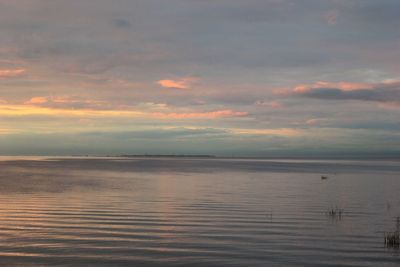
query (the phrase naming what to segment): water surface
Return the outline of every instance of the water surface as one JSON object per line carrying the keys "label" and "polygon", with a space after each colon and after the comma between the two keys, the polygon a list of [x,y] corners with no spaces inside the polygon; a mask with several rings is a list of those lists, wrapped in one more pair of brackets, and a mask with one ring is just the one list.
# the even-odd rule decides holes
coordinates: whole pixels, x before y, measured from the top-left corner
{"label": "water surface", "polygon": [[[385,161],[338,161],[284,160],[150,158],[1,158],[0,163],[0,266],[400,266],[400,253],[398,249],[384,248],[383,232],[395,230],[394,218],[400,215],[400,163]],[[333,217],[326,214],[328,210],[336,207],[344,210],[343,215]],[[321,175],[327,175],[329,179],[321,180]]]}

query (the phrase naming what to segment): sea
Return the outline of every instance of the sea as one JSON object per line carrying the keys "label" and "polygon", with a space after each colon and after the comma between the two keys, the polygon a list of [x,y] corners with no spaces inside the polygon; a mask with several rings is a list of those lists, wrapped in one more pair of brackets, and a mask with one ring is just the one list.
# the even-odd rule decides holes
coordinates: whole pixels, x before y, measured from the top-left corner
{"label": "sea", "polygon": [[384,233],[396,231],[396,218],[400,216],[400,160],[327,160],[155,157],[0,157],[0,266],[206,266],[294,266],[344,266],[372,266],[377,267],[400,266],[400,251],[398,247],[384,245]]}

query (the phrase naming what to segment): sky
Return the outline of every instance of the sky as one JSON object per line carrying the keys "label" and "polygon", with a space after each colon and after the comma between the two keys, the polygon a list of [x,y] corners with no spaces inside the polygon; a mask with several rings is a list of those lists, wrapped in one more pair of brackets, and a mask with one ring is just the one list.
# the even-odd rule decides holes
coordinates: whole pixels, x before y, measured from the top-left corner
{"label": "sky", "polygon": [[0,0],[0,155],[109,155],[132,154],[208,154],[226,156],[361,156],[375,156],[400,155],[400,0],[135,0]]}

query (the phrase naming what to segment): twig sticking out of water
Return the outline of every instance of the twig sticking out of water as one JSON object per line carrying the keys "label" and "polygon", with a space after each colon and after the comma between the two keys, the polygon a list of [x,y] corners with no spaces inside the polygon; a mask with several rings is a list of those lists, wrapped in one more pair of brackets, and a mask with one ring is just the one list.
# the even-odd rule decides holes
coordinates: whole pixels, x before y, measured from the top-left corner
{"label": "twig sticking out of water", "polygon": [[396,230],[395,232],[391,232],[385,233],[384,238],[385,245],[388,247],[394,247],[399,248],[400,244],[400,217],[397,217],[396,220]]}
{"label": "twig sticking out of water", "polygon": [[332,218],[337,218],[341,219],[343,212],[343,210],[336,207],[336,208],[328,210],[327,215]]}

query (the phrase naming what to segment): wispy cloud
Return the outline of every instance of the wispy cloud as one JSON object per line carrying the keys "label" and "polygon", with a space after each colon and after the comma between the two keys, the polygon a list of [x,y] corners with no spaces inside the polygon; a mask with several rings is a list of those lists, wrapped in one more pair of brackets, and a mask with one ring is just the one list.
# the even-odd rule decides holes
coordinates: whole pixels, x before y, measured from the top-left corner
{"label": "wispy cloud", "polygon": [[161,119],[214,119],[219,118],[240,117],[245,117],[249,115],[248,112],[237,111],[229,110],[231,109],[227,109],[225,110],[221,110],[206,112],[199,112],[177,113],[153,113],[153,117],[154,116]]}
{"label": "wispy cloud", "polygon": [[158,82],[156,83],[165,88],[187,89],[189,89],[191,86],[192,85],[200,79],[196,77],[184,77],[184,78],[172,80],[173,79],[167,79],[156,81]]}
{"label": "wispy cloud", "polygon": [[19,69],[0,69],[0,79],[12,78],[21,76],[25,74],[26,72],[26,70],[21,68]]}
{"label": "wispy cloud", "polygon": [[306,120],[305,124],[308,125],[313,126],[317,125],[322,121],[319,119],[317,119],[313,118],[315,119],[310,119]]}
{"label": "wispy cloud", "polygon": [[3,135],[14,134],[19,131],[14,130],[16,129],[4,128],[0,128],[0,135]]}
{"label": "wispy cloud", "polygon": [[275,136],[283,136],[292,137],[299,136],[303,134],[301,130],[292,128],[279,128],[277,129],[233,129],[232,132],[236,134],[245,135],[258,135],[265,136],[263,135],[270,136],[268,135]]}
{"label": "wispy cloud", "polygon": [[[201,112],[197,111],[175,112],[170,112],[174,110],[162,104],[144,103],[143,105],[131,106],[120,106],[111,104],[104,101],[89,100],[85,100],[68,97],[34,97],[22,104],[18,104],[0,103],[0,115],[7,116],[32,116],[37,115],[46,116],[73,117],[75,116],[88,118],[93,117],[129,117],[143,119],[148,119],[152,120],[157,119],[166,120],[203,119],[234,118],[247,117],[250,113],[242,111],[236,111],[229,109]],[[166,112],[160,112],[164,110]]]}
{"label": "wispy cloud", "polygon": [[317,82],[310,84],[301,84],[296,86],[293,90],[296,93],[304,93],[310,91],[314,89],[323,88],[336,88],[345,91],[357,90],[366,89],[370,89],[374,88],[377,84],[365,83],[343,82],[333,82],[321,81],[317,81]]}
{"label": "wispy cloud", "polygon": [[121,140],[126,139],[154,139],[158,140],[162,139],[191,138],[201,137],[220,136],[227,135],[228,133],[225,129],[205,128],[181,127],[158,127],[156,128],[152,128],[140,130],[124,131],[109,131],[105,132],[99,131],[93,132],[89,131],[84,133],[84,135],[93,135],[109,137],[117,138]]}
{"label": "wispy cloud", "polygon": [[256,101],[255,105],[256,104],[258,106],[268,107],[274,109],[279,109],[284,107],[285,106],[281,103],[277,101]]}
{"label": "wispy cloud", "polygon": [[33,116],[38,115],[42,116],[69,117],[133,117],[142,117],[145,115],[143,112],[132,110],[100,110],[85,108],[80,109],[43,107],[41,106],[23,104],[25,105],[20,105],[0,104],[0,116]]}
{"label": "wispy cloud", "polygon": [[30,105],[50,108],[57,109],[74,109],[79,110],[77,109],[88,110],[112,110],[123,109],[123,108],[115,104],[106,101],[102,101],[93,99],[87,99],[82,97],[74,96],[38,96],[34,97],[23,103],[26,105]]}

